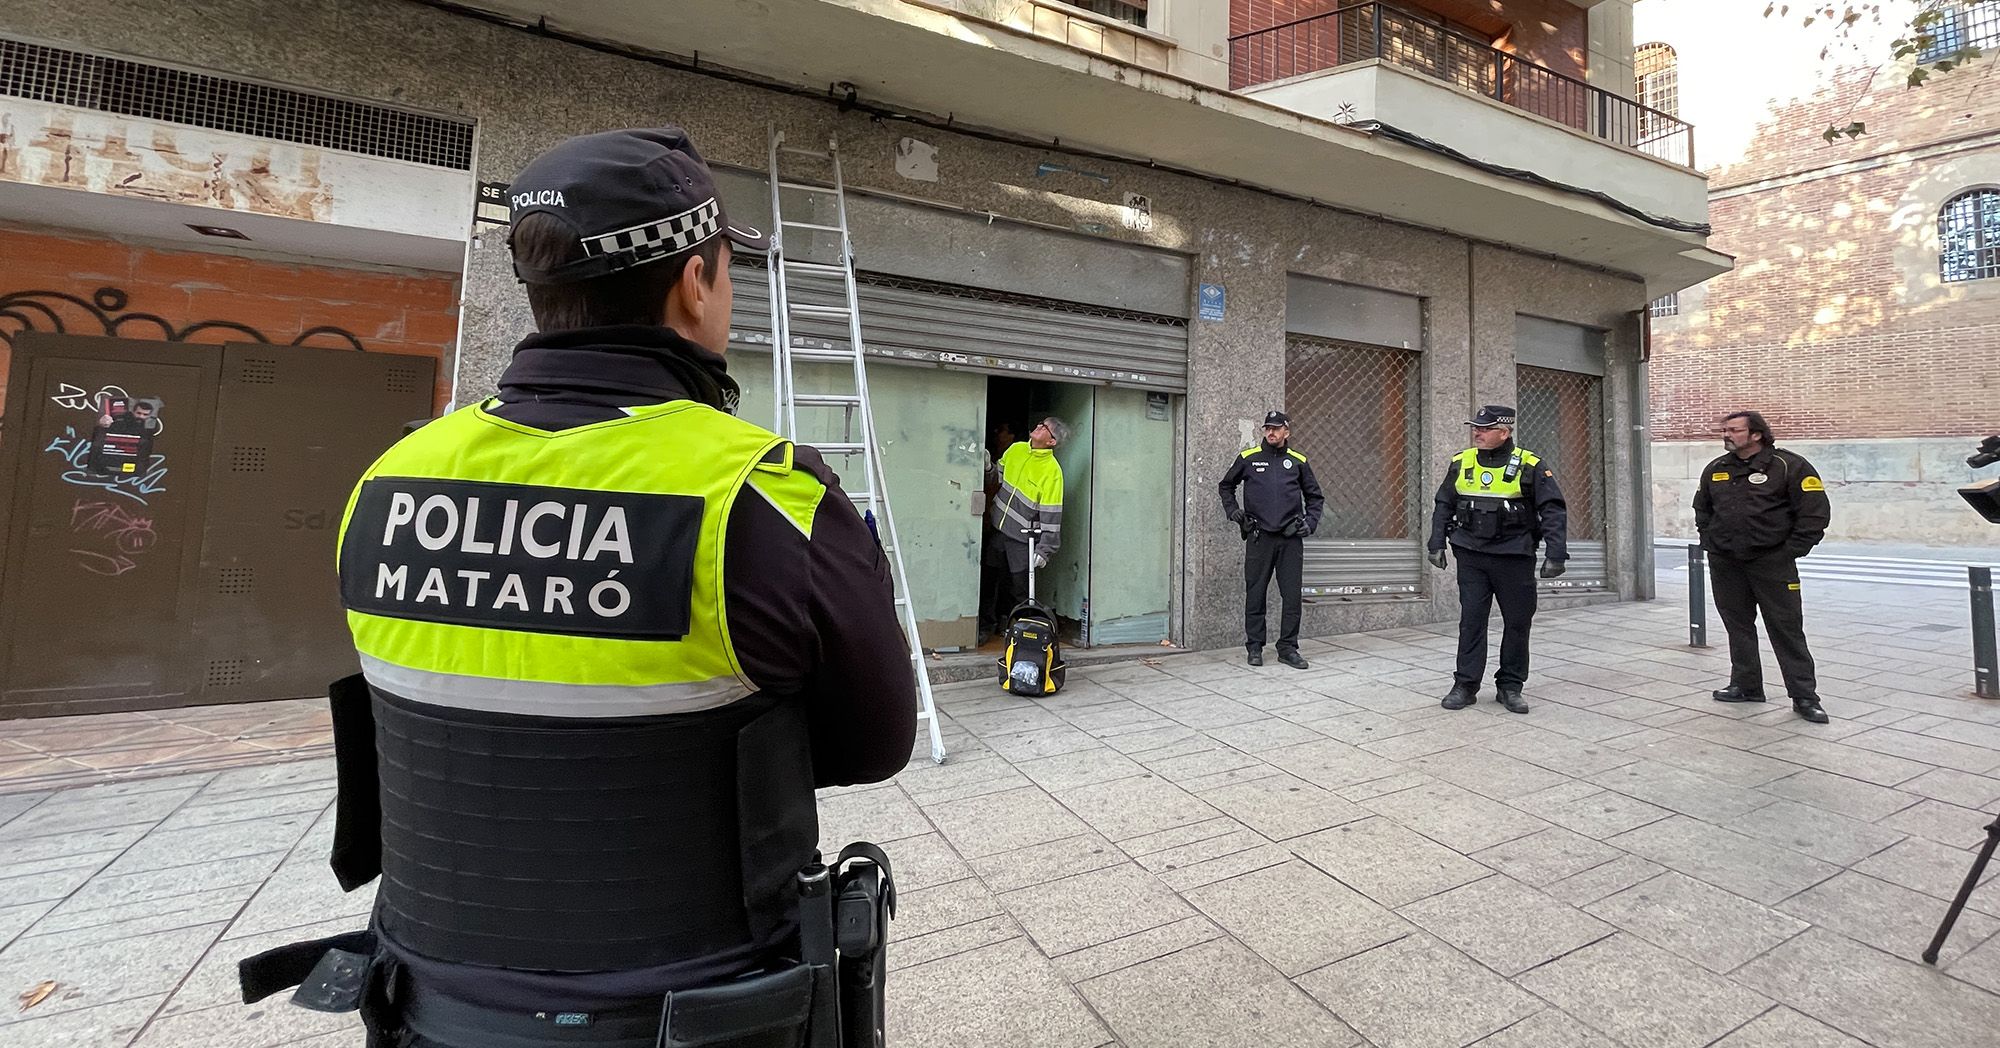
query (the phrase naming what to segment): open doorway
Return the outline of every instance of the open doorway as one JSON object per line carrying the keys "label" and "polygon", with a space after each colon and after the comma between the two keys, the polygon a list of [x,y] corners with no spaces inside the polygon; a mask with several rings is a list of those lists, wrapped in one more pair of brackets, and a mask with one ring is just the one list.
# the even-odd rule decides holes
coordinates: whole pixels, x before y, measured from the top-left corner
{"label": "open doorway", "polygon": [[[1061,544],[1048,565],[1035,573],[1036,598],[1058,614],[1064,644],[1083,647],[1089,643],[1089,595],[1091,536],[1091,468],[1094,386],[996,376],[988,378],[985,447],[996,463],[1011,443],[1026,441],[1035,426],[1050,415],[1060,419],[1069,427],[1069,436],[1055,451],[1063,471],[1064,503]],[[995,635],[981,650],[998,651],[1005,639]],[[987,484],[987,505],[994,495],[994,484]]]}

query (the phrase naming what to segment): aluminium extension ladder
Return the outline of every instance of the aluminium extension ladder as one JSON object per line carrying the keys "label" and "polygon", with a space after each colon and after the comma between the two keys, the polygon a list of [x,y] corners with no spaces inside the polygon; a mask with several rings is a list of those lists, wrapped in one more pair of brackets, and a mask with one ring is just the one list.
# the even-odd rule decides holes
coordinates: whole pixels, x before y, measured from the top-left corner
{"label": "aluminium extension ladder", "polygon": [[[858,456],[865,464],[863,490],[847,492],[855,507],[871,520],[891,564],[896,606],[908,646],[919,695],[918,721],[927,724],[933,761],[942,763],[946,756],[907,575],[887,495],[881,452],[875,436],[867,382],[852,245],[849,235],[838,141],[830,137],[825,151],[785,146],[785,134],[773,126],[769,133],[769,170],[772,224],[768,262],[771,307],[776,433],[815,448],[831,461],[847,462]],[[817,392],[798,389],[794,365],[801,363],[848,364],[852,370],[852,392]],[[798,413],[800,409],[839,409],[842,438],[836,442],[799,441]],[[787,191],[806,194],[808,200],[831,201],[834,222],[791,221],[783,216],[781,196]],[[845,338],[817,344],[794,345],[793,323],[801,318],[845,324]],[[785,240],[794,230],[803,233],[802,240],[836,239],[837,259],[815,261],[786,254]],[[827,181],[785,180],[780,175],[780,156],[805,158],[831,169]],[[802,281],[824,288],[837,279],[844,293],[844,305],[824,305],[795,301],[794,288]]]}

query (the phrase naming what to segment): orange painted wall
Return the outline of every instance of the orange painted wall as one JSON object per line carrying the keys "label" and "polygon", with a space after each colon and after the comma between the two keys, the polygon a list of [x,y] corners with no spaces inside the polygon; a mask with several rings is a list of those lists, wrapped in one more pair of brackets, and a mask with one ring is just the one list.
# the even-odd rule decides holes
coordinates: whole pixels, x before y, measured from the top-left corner
{"label": "orange painted wall", "polygon": [[[458,323],[458,277],[452,274],[347,269],[126,244],[93,235],[0,226],[0,405],[4,405],[11,351],[7,341],[20,330],[55,331],[51,310],[70,334],[107,335],[103,321],[75,300],[98,302],[103,288],[123,292],[122,306],[108,310],[122,338],[161,339],[203,322],[227,321],[253,328],[274,344],[289,345],[313,327],[333,327],[352,334],[365,351],[430,356],[438,361],[435,404],[447,402]],[[214,343],[256,341],[238,329],[210,328],[188,333],[185,342]],[[302,343],[325,348],[352,348],[346,338],[322,331]]]}

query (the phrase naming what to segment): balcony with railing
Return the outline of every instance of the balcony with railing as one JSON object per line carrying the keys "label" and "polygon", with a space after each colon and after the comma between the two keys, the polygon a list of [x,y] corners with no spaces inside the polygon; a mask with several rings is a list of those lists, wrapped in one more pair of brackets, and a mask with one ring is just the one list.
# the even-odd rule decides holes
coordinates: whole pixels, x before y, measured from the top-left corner
{"label": "balcony with railing", "polygon": [[[1230,82],[1233,89],[1304,109],[1299,100],[1337,101],[1324,90],[1296,88],[1313,75],[1374,61],[1413,72],[1685,168],[1694,169],[1693,127],[1673,116],[1521,58],[1459,30],[1384,3],[1362,3],[1230,37]],[[1321,116],[1350,120],[1357,114],[1352,102],[1342,100]]]}

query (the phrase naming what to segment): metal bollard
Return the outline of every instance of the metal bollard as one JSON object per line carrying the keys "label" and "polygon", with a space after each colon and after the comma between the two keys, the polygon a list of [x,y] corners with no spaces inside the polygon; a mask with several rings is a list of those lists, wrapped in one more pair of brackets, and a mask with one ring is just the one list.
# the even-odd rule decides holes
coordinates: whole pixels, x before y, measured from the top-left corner
{"label": "metal bollard", "polygon": [[1967,566],[1971,596],[1971,616],[1975,669],[1975,694],[1983,698],[2000,699],[2000,649],[1996,642],[1992,571],[1991,567]]}
{"label": "metal bollard", "polygon": [[1705,585],[1705,553],[1697,543],[1687,546],[1689,595],[1689,643],[1690,647],[1707,648],[1705,616],[1706,610]]}

